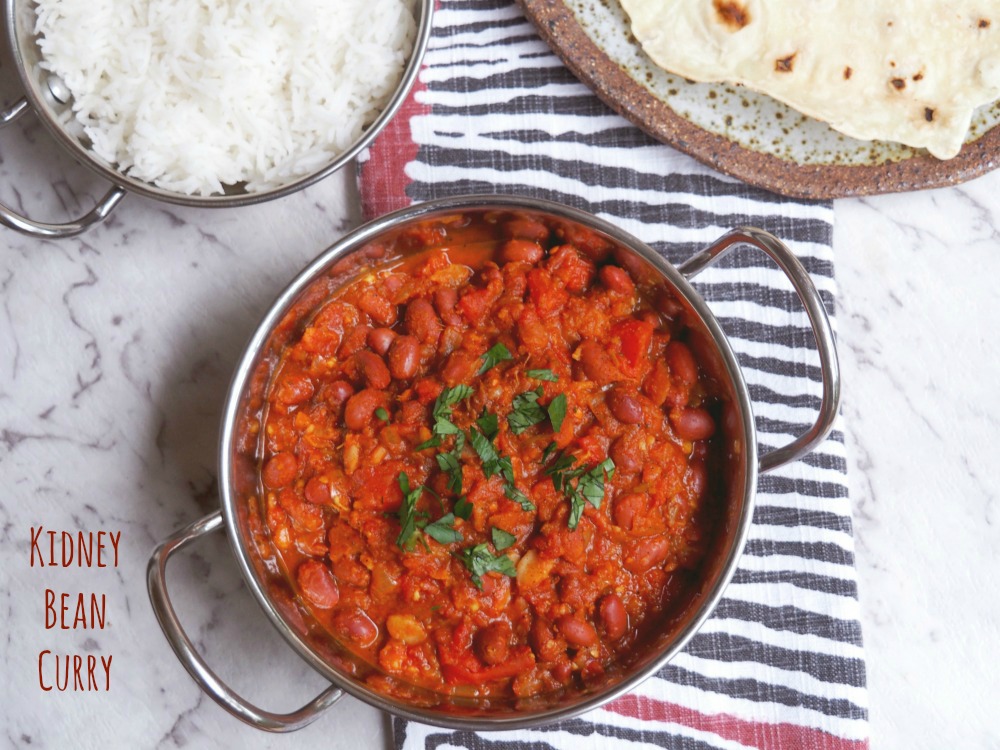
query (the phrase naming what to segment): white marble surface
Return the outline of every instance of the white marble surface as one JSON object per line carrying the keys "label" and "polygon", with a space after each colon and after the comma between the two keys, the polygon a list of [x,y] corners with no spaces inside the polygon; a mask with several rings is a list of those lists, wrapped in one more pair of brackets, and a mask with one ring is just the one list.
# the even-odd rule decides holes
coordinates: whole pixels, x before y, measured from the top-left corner
{"label": "white marble surface", "polygon": [[[35,748],[80,747],[377,747],[385,741],[385,717],[349,699],[293,738],[269,736],[244,727],[206,700],[169,651],[147,603],[144,572],[149,552],[168,532],[214,509],[215,445],[221,400],[244,340],[275,294],[303,264],[357,220],[351,173],[335,176],[291,198],[245,209],[192,211],[129,196],[109,223],[75,240],[42,243],[0,228],[0,619],[5,637],[0,644],[0,747]],[[846,418],[869,673],[873,748],[1000,748],[997,708],[1000,697],[1000,599],[994,591],[1000,553],[1000,479],[995,444],[1000,434],[1000,354],[994,338],[1000,311],[1000,176],[1000,171],[961,188],[837,203],[835,232]],[[226,543],[219,535],[180,557],[171,576],[181,616],[210,661],[239,690],[268,708],[292,709],[323,683],[287,650],[242,587]],[[37,216],[59,218],[85,210],[103,186],[56,151],[39,125],[27,119],[0,133],[0,199]],[[29,568],[29,531],[40,524],[52,529],[122,531],[119,569]],[[45,648],[57,653],[113,655],[110,693],[43,693],[38,686],[38,653]],[[45,630],[44,589],[107,594],[108,626],[99,631]]]}

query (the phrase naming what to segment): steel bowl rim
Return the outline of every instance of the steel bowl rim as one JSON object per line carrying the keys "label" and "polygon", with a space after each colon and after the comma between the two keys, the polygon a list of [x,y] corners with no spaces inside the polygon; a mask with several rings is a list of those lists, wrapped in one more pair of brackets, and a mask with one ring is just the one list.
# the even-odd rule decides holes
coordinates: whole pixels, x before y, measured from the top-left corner
{"label": "steel bowl rim", "polygon": [[[347,693],[375,707],[407,719],[450,729],[507,730],[533,727],[580,715],[634,689],[680,652],[713,613],[732,578],[748,538],[755,502],[759,470],[757,436],[750,395],[743,374],[727,337],[707,304],[684,276],[653,249],[624,230],[588,212],[547,200],[510,196],[475,194],[428,201],[390,213],[360,226],[318,255],[287,285],[267,311],[244,348],[229,387],[221,421],[218,458],[220,499],[227,535],[244,578],[258,603],[281,635],[307,663]],[[730,379],[743,423],[743,449],[741,453],[744,468],[743,504],[739,520],[714,587],[702,603],[700,612],[681,629],[674,641],[643,669],[574,705],[513,717],[466,716],[419,708],[377,692],[337,672],[289,627],[263,588],[246,547],[240,541],[235,499],[231,485],[233,444],[241,399],[257,359],[272,332],[307,286],[340,259],[388,229],[433,215],[485,209],[534,211],[577,222],[604,233],[651,263],[696,311],[710,333]]]}
{"label": "steel bowl rim", "polygon": [[301,190],[329,176],[351,162],[386,126],[396,114],[409,94],[419,73],[432,31],[435,0],[414,0],[414,10],[419,12],[413,49],[398,85],[386,106],[379,115],[355,142],[320,169],[298,178],[290,183],[262,191],[223,195],[190,195],[167,190],[129,176],[97,158],[53,118],[26,66],[18,35],[16,5],[31,0],[4,0],[4,23],[16,71],[31,110],[58,144],[66,150],[81,164],[95,174],[130,193],[176,205],[206,208],[240,207],[285,197]]}

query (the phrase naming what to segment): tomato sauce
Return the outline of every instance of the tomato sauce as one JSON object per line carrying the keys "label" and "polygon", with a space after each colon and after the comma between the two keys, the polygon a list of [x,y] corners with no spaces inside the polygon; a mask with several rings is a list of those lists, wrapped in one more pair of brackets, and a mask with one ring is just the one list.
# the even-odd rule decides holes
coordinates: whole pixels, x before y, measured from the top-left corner
{"label": "tomato sauce", "polygon": [[679,606],[709,547],[718,510],[711,481],[718,410],[711,384],[688,345],[679,303],[641,285],[615,261],[604,238],[578,228],[508,213],[423,223],[399,240],[406,258],[371,269],[326,300],[279,355],[260,418],[244,438],[258,441],[260,510],[266,534],[302,603],[334,639],[396,680],[450,695],[523,697],[592,683],[637,652],[667,614]]}

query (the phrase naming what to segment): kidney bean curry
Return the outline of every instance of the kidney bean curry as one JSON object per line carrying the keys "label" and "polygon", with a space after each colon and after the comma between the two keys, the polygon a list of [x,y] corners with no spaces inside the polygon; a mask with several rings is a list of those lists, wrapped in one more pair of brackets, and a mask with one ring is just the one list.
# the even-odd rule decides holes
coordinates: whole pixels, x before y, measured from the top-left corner
{"label": "kidney bean curry", "polygon": [[720,505],[710,488],[719,403],[687,340],[681,305],[663,291],[645,290],[613,257],[611,242],[579,226],[506,212],[424,221],[396,241],[404,257],[367,271],[323,302],[276,359],[264,407],[242,437],[258,445],[260,494],[249,499],[252,510],[301,603],[334,640],[397,681],[452,695],[521,697],[590,684],[634,653],[683,598],[707,552]]}

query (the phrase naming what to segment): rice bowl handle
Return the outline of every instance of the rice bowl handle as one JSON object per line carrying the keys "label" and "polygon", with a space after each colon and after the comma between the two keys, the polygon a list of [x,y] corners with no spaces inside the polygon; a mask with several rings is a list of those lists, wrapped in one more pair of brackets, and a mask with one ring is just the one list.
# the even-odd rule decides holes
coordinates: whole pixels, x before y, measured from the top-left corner
{"label": "rice bowl handle", "polygon": [[[51,239],[67,238],[81,234],[92,226],[105,220],[126,194],[126,190],[116,185],[101,198],[93,209],[79,219],[63,223],[49,223],[36,221],[23,216],[0,202],[0,224],[26,235],[38,238]],[[0,115],[0,128],[12,123],[30,109],[26,98],[22,98]]]}

